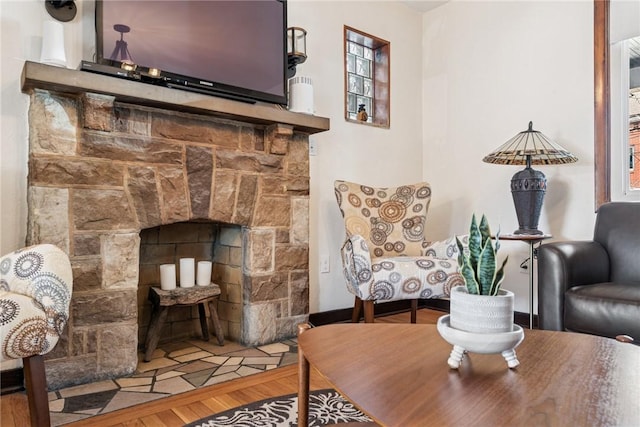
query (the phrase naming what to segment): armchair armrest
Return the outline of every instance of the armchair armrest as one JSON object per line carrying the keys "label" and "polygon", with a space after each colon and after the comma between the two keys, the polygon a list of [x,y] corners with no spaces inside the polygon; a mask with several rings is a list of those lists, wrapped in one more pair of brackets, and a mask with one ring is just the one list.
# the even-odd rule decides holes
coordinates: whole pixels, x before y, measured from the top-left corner
{"label": "armchair armrest", "polygon": [[571,241],[569,242],[557,242],[541,245],[538,251],[538,304],[539,324],[541,329],[552,330],[564,330],[564,295],[569,288],[580,285],[599,283],[608,281],[609,273],[609,257],[603,246],[596,242],[590,241]]}
{"label": "armchair armrest", "polygon": [[[424,248],[421,255],[425,256],[429,256],[440,259],[452,259],[457,262],[459,251],[456,242],[456,236],[453,236],[445,240],[430,242],[425,242],[423,245]],[[468,235],[457,236],[466,248],[468,244]]]}
{"label": "armchair armrest", "polygon": [[348,285],[347,287],[356,297],[363,298],[363,294],[361,287],[368,289],[373,282],[372,262],[368,246],[364,237],[357,235],[352,235],[347,237],[341,249],[341,253],[343,266],[343,273]]}

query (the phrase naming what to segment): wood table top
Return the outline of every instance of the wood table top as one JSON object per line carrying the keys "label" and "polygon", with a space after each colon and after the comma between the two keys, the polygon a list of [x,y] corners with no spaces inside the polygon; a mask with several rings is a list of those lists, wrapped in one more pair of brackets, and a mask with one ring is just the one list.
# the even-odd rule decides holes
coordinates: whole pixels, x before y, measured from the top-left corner
{"label": "wood table top", "polygon": [[467,354],[458,370],[448,369],[447,360],[452,347],[441,338],[434,325],[414,324],[336,324],[309,329],[298,337],[299,346],[306,359],[340,392],[382,426],[517,426],[534,425],[557,426],[640,426],[640,347],[611,339],[576,333],[533,330],[525,330],[525,339],[516,349],[520,366],[509,370],[502,355]]}

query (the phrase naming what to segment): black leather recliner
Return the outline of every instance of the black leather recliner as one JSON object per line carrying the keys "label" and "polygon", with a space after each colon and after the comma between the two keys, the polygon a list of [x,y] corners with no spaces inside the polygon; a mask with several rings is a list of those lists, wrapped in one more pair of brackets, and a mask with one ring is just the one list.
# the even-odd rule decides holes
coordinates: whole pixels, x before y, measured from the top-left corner
{"label": "black leather recliner", "polygon": [[609,337],[627,335],[640,340],[640,203],[630,202],[613,202],[601,206],[597,214],[593,241],[579,241],[555,242],[541,245],[538,250],[538,305],[539,325],[541,329],[574,331]]}

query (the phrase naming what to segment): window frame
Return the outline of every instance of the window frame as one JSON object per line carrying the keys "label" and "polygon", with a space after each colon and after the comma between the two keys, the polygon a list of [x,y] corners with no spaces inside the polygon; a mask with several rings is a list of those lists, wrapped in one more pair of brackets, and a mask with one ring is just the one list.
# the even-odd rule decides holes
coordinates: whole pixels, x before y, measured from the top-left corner
{"label": "window frame", "polygon": [[[390,95],[391,91],[390,70],[390,42],[351,27],[344,25],[343,47],[344,51],[343,55],[344,65],[344,117],[347,122],[383,128],[390,128]],[[372,59],[371,79],[373,84],[372,111],[367,112],[372,120],[370,122],[354,119],[349,116],[348,102],[349,96],[349,75],[347,59],[348,55],[348,42],[354,43],[369,48],[373,50]]]}

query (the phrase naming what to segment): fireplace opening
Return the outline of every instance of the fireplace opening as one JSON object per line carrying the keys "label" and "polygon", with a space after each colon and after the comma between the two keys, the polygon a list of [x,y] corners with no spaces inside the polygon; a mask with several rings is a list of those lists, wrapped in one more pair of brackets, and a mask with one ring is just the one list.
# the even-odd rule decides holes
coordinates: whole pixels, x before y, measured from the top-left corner
{"label": "fireplace opening", "polygon": [[[241,339],[242,291],[242,246],[241,227],[217,222],[182,222],[140,230],[139,284],[137,294],[138,316],[138,342],[140,351],[144,344],[151,317],[152,306],[148,299],[150,286],[160,287],[160,264],[176,264],[176,277],[179,278],[180,258],[195,258],[196,263],[200,261],[212,261],[212,282],[220,286],[221,292],[218,302],[218,314],[225,337],[237,342]],[[197,306],[174,306],[169,312],[160,335],[160,344],[201,337],[201,330]],[[207,306],[206,314],[209,319],[210,314]]]}

